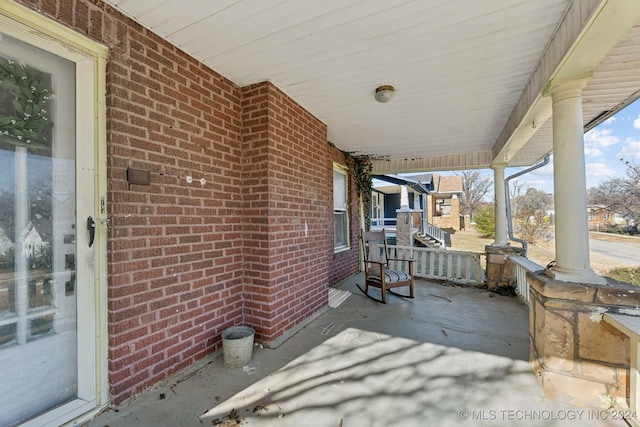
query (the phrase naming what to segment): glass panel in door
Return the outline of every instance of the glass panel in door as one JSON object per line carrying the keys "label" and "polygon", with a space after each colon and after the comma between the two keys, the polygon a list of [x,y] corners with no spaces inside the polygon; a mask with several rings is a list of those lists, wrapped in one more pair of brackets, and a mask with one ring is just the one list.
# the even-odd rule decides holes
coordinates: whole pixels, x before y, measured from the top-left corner
{"label": "glass panel in door", "polygon": [[75,195],[75,67],[73,63],[0,33],[0,379],[0,425],[16,425],[76,398],[78,391],[77,334]]}

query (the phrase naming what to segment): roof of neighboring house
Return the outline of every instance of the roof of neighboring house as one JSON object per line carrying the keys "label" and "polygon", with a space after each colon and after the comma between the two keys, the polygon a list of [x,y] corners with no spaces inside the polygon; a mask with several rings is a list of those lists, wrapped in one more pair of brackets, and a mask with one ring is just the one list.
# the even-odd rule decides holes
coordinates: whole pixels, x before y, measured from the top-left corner
{"label": "roof of neighboring house", "polygon": [[610,211],[611,209],[604,205],[588,205],[587,208],[588,211],[599,210],[608,210]]}
{"label": "roof of neighboring house", "polygon": [[416,175],[409,177],[389,174],[381,175],[374,175],[373,178],[400,186],[405,185],[420,193],[440,193],[451,194],[462,193],[463,189],[462,181],[462,177],[455,175],[448,176],[431,173]]}
{"label": "roof of neighboring house", "polygon": [[446,176],[434,174],[434,193],[460,193],[463,191],[462,178],[461,176],[454,175]]}
{"label": "roof of neighboring house", "polygon": [[412,178],[419,181],[424,184],[429,186],[433,193],[461,193],[463,190],[462,177],[457,175],[442,175],[435,173],[427,173],[425,174],[412,176]]}
{"label": "roof of neighboring house", "polygon": [[373,178],[386,182],[398,185],[405,185],[412,188],[415,191],[419,193],[428,193],[434,188],[429,185],[432,183],[416,179],[416,177],[402,177],[398,175],[388,174],[382,175],[374,175]]}
{"label": "roof of neighboring house", "polygon": [[595,212],[596,213],[614,213],[614,214],[622,216],[624,214],[615,211],[603,205],[588,205],[587,208],[587,212],[591,213]]}

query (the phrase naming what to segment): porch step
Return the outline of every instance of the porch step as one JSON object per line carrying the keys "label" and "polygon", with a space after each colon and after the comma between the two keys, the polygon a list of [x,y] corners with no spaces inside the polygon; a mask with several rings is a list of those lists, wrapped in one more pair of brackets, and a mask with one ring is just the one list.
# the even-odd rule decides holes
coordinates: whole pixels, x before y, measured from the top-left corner
{"label": "porch step", "polygon": [[414,239],[421,243],[427,247],[439,248],[441,246],[440,242],[439,242],[431,237],[423,234],[414,234]]}

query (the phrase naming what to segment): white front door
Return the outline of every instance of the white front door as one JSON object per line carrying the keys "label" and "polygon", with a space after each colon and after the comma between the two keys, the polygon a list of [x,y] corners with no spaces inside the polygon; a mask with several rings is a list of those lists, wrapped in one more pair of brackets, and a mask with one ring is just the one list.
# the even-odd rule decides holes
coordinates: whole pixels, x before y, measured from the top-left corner
{"label": "white front door", "polygon": [[20,39],[18,35],[4,33],[0,25],[0,426],[10,426],[26,423],[49,425],[64,422],[96,406],[96,330],[95,249],[89,245],[88,212],[95,216],[94,141],[79,141],[78,132],[77,80],[80,76],[76,63]]}

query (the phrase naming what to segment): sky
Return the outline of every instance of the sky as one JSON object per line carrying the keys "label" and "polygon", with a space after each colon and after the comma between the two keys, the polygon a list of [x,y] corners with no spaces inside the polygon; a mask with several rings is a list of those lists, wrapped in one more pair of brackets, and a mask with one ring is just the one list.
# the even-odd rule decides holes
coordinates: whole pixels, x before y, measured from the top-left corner
{"label": "sky", "polygon": [[[627,168],[622,160],[640,163],[640,100],[638,100],[584,135],[585,165],[585,171],[587,188],[597,187],[600,182],[615,178],[625,178]],[[517,178],[518,182],[522,184],[522,190],[531,187],[553,194],[553,156],[549,164],[530,173]],[[505,178],[522,169],[506,168]]]}

